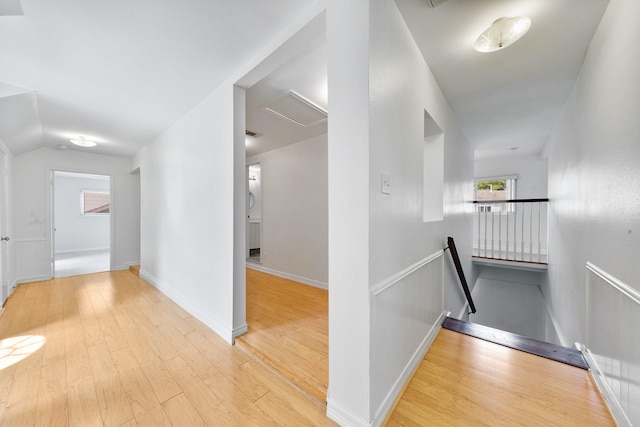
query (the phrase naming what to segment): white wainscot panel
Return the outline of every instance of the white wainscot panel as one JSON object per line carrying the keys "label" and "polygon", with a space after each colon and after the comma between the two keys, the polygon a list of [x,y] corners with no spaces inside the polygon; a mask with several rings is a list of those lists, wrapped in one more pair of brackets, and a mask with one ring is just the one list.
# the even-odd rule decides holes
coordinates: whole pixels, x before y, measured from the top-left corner
{"label": "white wainscot panel", "polygon": [[375,286],[372,291],[372,312],[373,380],[374,406],[376,419],[382,417],[395,400],[404,383],[410,376],[423,357],[433,338],[439,329],[444,316],[443,263],[443,252],[440,251]]}
{"label": "white wainscot panel", "polygon": [[18,284],[32,281],[51,279],[51,261],[49,244],[47,239],[17,239],[14,244],[16,267],[15,278]]}
{"label": "white wainscot panel", "polygon": [[592,264],[587,263],[587,292],[586,347],[592,359],[596,364],[595,375],[599,375],[603,378],[605,393],[610,392],[616,400],[607,401],[620,425],[640,425],[640,336],[637,329],[640,324],[640,293],[626,284]]}

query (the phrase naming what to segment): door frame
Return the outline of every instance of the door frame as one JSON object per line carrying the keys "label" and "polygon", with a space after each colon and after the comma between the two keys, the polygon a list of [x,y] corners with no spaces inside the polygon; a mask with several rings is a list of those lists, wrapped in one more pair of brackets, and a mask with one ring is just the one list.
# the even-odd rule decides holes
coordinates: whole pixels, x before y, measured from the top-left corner
{"label": "door frame", "polygon": [[65,172],[82,174],[109,176],[110,211],[109,232],[110,271],[114,271],[115,261],[115,253],[114,249],[115,235],[115,218],[117,210],[115,193],[114,178],[114,173],[99,171],[92,171],[68,168],[47,167],[46,178],[48,180],[47,191],[47,198],[46,227],[48,239],[50,269],[49,274],[51,278],[55,278],[55,211],[54,172]]}
{"label": "door frame", "polygon": [[[3,176],[2,191],[3,196],[0,201],[0,231],[1,237],[10,238],[11,231],[10,210],[10,187],[9,182],[10,178],[9,169],[9,161],[10,151],[2,144],[0,150],[4,164],[0,164],[0,172]],[[11,293],[14,287],[12,276],[11,263],[11,252],[13,243],[12,239],[0,244],[0,306],[2,306]],[[6,280],[6,296],[5,293],[5,278]]]}
{"label": "door frame", "polygon": [[263,181],[262,176],[262,160],[258,160],[246,164],[247,181],[247,201],[246,206],[247,218],[245,226],[246,226],[246,240],[247,244],[246,249],[247,259],[250,255],[250,242],[249,229],[250,219],[249,194],[250,190],[249,185],[249,178],[250,174],[249,170],[251,166],[260,166],[260,193],[259,197],[261,202],[260,207],[260,259],[259,263],[262,264],[263,250],[264,245],[263,232],[264,228],[263,224],[264,220],[264,213],[263,209],[264,203]]}

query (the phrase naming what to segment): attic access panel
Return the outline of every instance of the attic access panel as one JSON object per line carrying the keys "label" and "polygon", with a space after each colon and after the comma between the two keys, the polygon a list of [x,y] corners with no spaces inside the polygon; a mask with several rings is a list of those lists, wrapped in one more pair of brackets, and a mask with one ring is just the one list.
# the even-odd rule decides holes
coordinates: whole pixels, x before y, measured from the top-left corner
{"label": "attic access panel", "polygon": [[290,90],[283,95],[275,99],[262,108],[282,118],[290,121],[304,127],[312,126],[327,121],[327,114],[326,110],[292,90]]}

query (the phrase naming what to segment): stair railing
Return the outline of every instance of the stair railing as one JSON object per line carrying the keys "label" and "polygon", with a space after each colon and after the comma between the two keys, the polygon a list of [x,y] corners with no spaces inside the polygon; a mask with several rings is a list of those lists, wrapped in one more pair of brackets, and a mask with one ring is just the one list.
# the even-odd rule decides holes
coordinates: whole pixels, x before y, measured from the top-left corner
{"label": "stair railing", "polygon": [[448,247],[444,250],[449,249],[457,272],[460,281],[468,303],[470,310],[469,314],[476,313],[476,309],[462,268],[460,260],[455,244],[453,237],[448,237],[447,240]]}

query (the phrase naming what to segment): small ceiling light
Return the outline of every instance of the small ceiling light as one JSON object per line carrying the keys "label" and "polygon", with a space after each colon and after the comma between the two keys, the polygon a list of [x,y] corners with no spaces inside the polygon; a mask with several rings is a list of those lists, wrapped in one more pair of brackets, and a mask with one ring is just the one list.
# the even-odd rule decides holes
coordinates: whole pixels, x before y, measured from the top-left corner
{"label": "small ceiling light", "polygon": [[529,29],[531,25],[531,20],[527,17],[504,17],[497,20],[486,30],[478,37],[474,45],[475,50],[479,52],[492,52],[500,50],[511,45],[521,38]]}
{"label": "small ceiling light", "polygon": [[94,147],[98,144],[92,140],[88,140],[81,136],[82,137],[80,137],[76,139],[72,139],[69,141],[75,145],[82,147]]}

